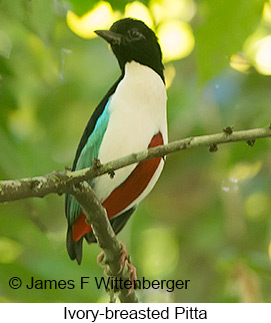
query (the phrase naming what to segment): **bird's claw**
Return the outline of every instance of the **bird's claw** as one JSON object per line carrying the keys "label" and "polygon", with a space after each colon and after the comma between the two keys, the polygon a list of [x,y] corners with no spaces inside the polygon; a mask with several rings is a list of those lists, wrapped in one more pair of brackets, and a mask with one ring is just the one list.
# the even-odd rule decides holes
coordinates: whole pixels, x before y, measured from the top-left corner
{"label": "bird's claw", "polygon": [[104,268],[104,264],[103,266],[102,262],[104,259],[104,252],[102,251],[97,257],[97,263],[100,267]]}

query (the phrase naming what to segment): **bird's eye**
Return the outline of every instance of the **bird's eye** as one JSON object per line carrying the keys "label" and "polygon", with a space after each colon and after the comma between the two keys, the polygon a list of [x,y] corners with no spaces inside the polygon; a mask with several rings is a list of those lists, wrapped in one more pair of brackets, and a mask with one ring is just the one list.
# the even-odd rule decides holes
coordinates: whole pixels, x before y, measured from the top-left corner
{"label": "bird's eye", "polygon": [[145,39],[145,36],[141,33],[137,30],[139,29],[133,28],[135,29],[128,30],[128,34],[130,39],[132,40],[136,40]]}

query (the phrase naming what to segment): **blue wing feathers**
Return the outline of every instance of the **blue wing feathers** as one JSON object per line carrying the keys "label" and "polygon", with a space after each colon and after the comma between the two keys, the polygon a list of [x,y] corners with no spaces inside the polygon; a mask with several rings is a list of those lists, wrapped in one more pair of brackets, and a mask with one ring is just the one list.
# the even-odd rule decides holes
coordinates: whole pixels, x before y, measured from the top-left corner
{"label": "blue wing feathers", "polygon": [[[99,137],[102,141],[101,134],[104,129],[101,128],[102,123],[103,119],[109,118],[108,109],[110,98],[114,93],[119,83],[123,79],[123,74],[113,86],[112,86],[103,99],[96,108],[87,124],[87,125],[82,136],[76,152],[75,158],[73,162],[72,170],[80,169],[82,168],[91,166],[94,158],[98,156],[98,151],[100,144],[95,144],[95,139],[97,141]],[[71,207],[72,201],[75,201],[71,195],[66,195],[65,204],[65,211],[69,226],[73,224],[77,217],[80,213],[80,206],[75,204],[73,207]],[[79,168],[78,163],[80,158],[81,159],[80,164],[85,166]],[[83,155],[86,158],[84,163],[84,158],[80,157],[84,149]],[[93,134],[94,131],[97,131],[97,135]],[[93,147],[94,147],[94,151],[92,152]],[[104,113],[105,110],[107,110],[105,114]],[[108,119],[106,125],[107,127]],[[99,118],[102,117],[102,119]],[[89,162],[89,164],[86,163]]]}
{"label": "blue wing feathers", "polygon": [[102,114],[107,104],[109,99],[114,93],[115,92],[118,85],[124,76],[122,75],[119,79],[111,88],[107,93],[103,99],[99,104],[93,113],[86,127],[82,136],[76,152],[75,158],[73,164],[72,170],[75,170],[77,162],[81,153],[94,129],[99,118]]}
{"label": "blue wing feathers", "polygon": [[[77,161],[75,168],[77,170],[85,168],[92,166],[94,159],[98,157],[99,149],[104,136],[105,131],[106,131],[109,119],[110,114],[109,113],[109,109],[110,99],[109,99],[102,113],[96,123],[95,127],[93,131],[89,137],[84,147],[81,151],[81,153]],[[69,198],[69,219],[70,223],[74,223],[77,217],[81,212],[81,208],[78,202],[71,195]],[[91,179],[89,183],[91,186]]]}
{"label": "blue wing feathers", "polygon": [[[93,162],[93,159],[98,157],[99,149],[100,146],[109,121],[109,110],[110,98],[115,92],[117,87],[124,75],[121,75],[117,82],[114,84],[97,107],[89,120],[82,136],[78,147],[76,153],[72,168],[72,170],[80,169],[91,166]],[[66,244],[69,255],[71,259],[76,259],[79,265],[81,263],[82,253],[82,239],[76,242],[72,238],[72,227],[81,211],[81,208],[77,201],[70,195],[66,195],[65,202],[65,212],[68,223],[68,227]]]}
{"label": "blue wing feathers", "polygon": [[75,170],[81,169],[92,166],[93,160],[98,157],[99,149],[105,132],[107,128],[108,123],[110,114],[109,111],[109,106],[111,99],[110,97],[102,113],[97,121],[93,131],[89,137],[85,145],[81,151],[80,155],[75,166]]}

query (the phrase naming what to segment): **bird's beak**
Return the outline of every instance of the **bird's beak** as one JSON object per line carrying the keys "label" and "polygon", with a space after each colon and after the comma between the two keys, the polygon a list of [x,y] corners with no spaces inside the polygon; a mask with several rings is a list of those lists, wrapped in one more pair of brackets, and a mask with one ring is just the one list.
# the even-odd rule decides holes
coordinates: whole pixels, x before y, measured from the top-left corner
{"label": "bird's beak", "polygon": [[110,44],[118,44],[118,46],[121,42],[122,36],[119,34],[113,32],[109,30],[98,30],[94,31],[96,34],[104,39]]}

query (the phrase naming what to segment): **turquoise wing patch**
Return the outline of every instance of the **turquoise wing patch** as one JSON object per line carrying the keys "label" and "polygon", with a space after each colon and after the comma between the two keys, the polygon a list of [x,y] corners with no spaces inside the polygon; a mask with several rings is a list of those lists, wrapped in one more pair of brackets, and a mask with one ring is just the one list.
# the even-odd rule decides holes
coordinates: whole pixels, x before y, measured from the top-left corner
{"label": "turquoise wing patch", "polygon": [[[98,157],[100,147],[106,130],[108,125],[110,115],[109,110],[109,106],[111,99],[110,97],[105,107],[103,112],[97,121],[94,129],[87,141],[87,142],[82,150],[77,162],[75,169],[76,170],[84,169],[93,165],[93,160]],[[69,195],[69,211],[70,223],[74,223],[76,219],[81,212],[81,207],[78,203],[73,196]],[[91,186],[92,180],[87,181]]]}

